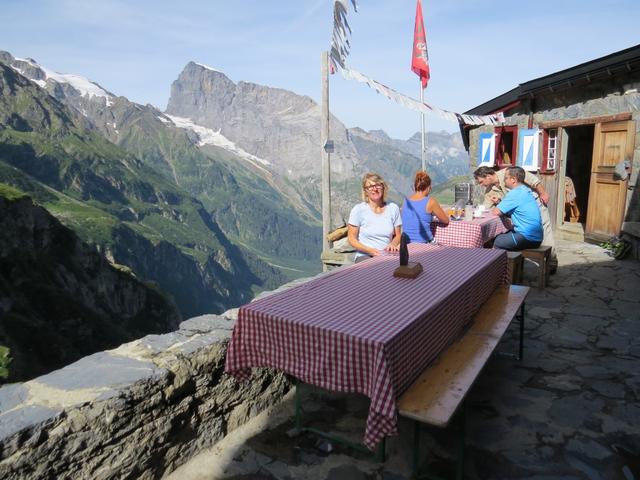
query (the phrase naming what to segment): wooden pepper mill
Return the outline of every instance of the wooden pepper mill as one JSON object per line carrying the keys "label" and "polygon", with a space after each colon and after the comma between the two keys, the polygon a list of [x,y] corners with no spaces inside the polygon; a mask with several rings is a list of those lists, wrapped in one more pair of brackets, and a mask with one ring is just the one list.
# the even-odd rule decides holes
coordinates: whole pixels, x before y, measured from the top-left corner
{"label": "wooden pepper mill", "polygon": [[409,262],[409,257],[408,246],[409,240],[407,234],[402,232],[399,250],[399,260],[400,266],[395,269],[394,272],[394,277],[411,278],[416,278],[423,270],[422,265],[418,262]]}

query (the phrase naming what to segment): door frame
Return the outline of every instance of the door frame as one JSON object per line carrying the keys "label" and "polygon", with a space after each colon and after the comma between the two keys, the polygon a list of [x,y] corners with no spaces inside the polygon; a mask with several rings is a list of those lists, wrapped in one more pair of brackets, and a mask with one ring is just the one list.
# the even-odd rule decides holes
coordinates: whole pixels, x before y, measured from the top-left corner
{"label": "door frame", "polygon": [[564,201],[564,186],[564,182],[566,175],[568,140],[568,133],[564,127],[552,127],[558,129],[559,153],[556,159],[556,175],[557,179],[556,186],[556,228],[561,228],[564,224],[564,216],[565,212]]}

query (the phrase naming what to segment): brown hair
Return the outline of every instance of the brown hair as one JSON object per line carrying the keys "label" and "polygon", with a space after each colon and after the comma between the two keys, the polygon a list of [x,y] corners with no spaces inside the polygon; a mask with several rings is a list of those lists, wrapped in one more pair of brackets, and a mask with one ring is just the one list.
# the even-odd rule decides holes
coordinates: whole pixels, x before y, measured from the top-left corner
{"label": "brown hair", "polygon": [[431,179],[427,172],[423,170],[419,170],[415,175],[414,184],[414,191],[419,192],[427,190],[431,185]]}
{"label": "brown hair", "polygon": [[482,166],[478,168],[473,172],[475,179],[488,177],[487,176],[496,174],[496,172],[493,168],[486,166]]}
{"label": "brown hair", "polygon": [[386,183],[382,177],[376,173],[370,172],[365,174],[362,181],[362,200],[366,202],[368,201],[368,194],[366,188],[367,184],[381,184],[383,187],[383,202],[386,202],[386,198],[388,187]]}

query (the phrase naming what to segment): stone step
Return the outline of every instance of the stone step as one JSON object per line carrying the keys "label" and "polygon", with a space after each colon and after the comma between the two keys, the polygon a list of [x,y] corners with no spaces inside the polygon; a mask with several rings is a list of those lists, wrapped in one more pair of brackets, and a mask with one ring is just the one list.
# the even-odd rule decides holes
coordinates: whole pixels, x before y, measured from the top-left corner
{"label": "stone step", "polygon": [[584,229],[582,224],[578,223],[566,223],[561,226],[557,228],[555,234],[557,238],[559,238],[570,241],[584,242]]}

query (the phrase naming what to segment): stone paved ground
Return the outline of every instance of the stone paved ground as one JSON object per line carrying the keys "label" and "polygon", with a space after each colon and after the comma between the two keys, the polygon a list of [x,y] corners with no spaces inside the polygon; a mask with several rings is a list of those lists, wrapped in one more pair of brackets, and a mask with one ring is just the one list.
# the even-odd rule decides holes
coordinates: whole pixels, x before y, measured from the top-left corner
{"label": "stone paved ground", "polygon": [[[533,288],[527,302],[525,357],[522,363],[499,355],[491,359],[468,398],[465,479],[517,479],[540,480],[565,479],[640,479],[640,276],[640,263],[632,260],[614,261],[598,246],[560,240],[558,244],[560,267],[545,290]],[[332,451],[326,454],[327,444],[310,435],[290,436],[293,425],[293,402],[290,398],[268,414],[262,415],[208,451],[200,455],[169,476],[173,480],[238,479],[382,479],[391,480],[409,478],[413,427],[403,419],[399,424],[400,436],[389,439],[387,444],[388,460],[383,464],[372,462],[337,445],[331,445]],[[332,423],[334,429],[358,438],[363,432],[363,417],[366,413],[366,399],[338,396],[312,390],[304,403],[308,419],[320,426]],[[451,455],[454,439],[450,431],[425,431],[423,436],[431,471],[451,477]],[[516,335],[513,331],[503,343],[502,349],[516,349]],[[525,265],[525,283],[534,279],[533,265]]]}

